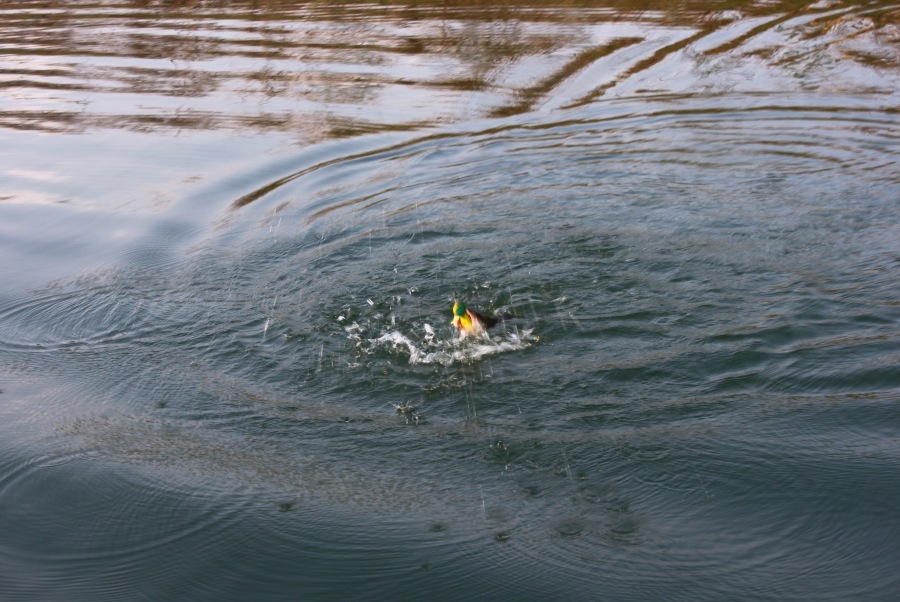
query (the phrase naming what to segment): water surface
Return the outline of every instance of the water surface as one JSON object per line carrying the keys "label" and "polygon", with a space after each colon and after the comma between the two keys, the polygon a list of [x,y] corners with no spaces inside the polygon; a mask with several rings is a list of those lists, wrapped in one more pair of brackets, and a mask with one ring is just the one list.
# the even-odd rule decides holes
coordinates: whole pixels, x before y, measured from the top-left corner
{"label": "water surface", "polygon": [[[4,600],[513,598],[595,600],[894,599],[898,591],[900,460],[898,349],[900,305],[898,6],[886,2],[639,5],[383,5],[366,3],[160,3],[99,2],[7,4],[0,19],[0,276],[0,595]],[[485,340],[460,341],[449,326],[452,298],[510,317]]]}

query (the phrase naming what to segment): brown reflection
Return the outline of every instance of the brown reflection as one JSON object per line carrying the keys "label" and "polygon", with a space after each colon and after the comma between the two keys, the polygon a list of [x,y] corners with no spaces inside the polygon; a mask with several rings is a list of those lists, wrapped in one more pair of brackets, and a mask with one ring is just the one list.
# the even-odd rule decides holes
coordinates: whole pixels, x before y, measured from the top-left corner
{"label": "brown reflection", "polygon": [[517,101],[513,104],[495,109],[491,112],[492,116],[499,117],[522,113],[531,110],[537,100],[548,94],[558,85],[567,78],[599,59],[609,55],[618,50],[643,41],[643,38],[635,37],[617,38],[601,46],[587,49],[581,52],[561,68],[544,80],[533,86],[527,87],[516,91]]}
{"label": "brown reflection", "polygon": [[569,105],[570,107],[587,104],[594,101],[620,82],[654,66],[670,55],[685,48],[690,44],[701,39],[715,29],[707,25],[697,33],[687,38],[666,46],[647,57],[642,59],[626,70],[620,75]]}
{"label": "brown reflection", "polygon": [[[563,106],[596,102],[620,84],[635,80],[670,56],[681,53],[733,23],[749,17],[770,17],[753,27],[703,49],[702,55],[752,57],[782,69],[824,52],[865,68],[886,69],[898,67],[898,8],[888,2],[633,0],[516,2],[479,0],[413,1],[386,6],[380,2],[301,2],[289,0],[229,0],[58,1],[4,3],[0,32],[4,53],[0,57],[0,127],[74,133],[93,128],[121,128],[142,131],[228,128],[264,131],[290,131],[306,142],[387,130],[416,128],[440,122],[486,116],[501,117],[530,111],[564,82],[601,59],[610,64],[610,75]],[[784,26],[806,41],[804,46],[786,53],[781,47],[752,47],[755,40]],[[637,58],[612,60],[639,44],[648,49]],[[823,15],[794,25],[798,15]]]}

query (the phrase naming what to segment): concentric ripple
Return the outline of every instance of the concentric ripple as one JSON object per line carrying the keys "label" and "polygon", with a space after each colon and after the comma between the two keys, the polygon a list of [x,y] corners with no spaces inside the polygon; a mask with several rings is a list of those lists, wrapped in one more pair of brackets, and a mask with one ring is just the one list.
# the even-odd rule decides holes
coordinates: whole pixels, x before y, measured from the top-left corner
{"label": "concentric ripple", "polygon": [[[163,209],[125,251],[40,287],[4,290],[0,301],[0,562],[3,599],[412,599],[438,593],[449,599],[887,599],[897,588],[898,419],[900,312],[897,206],[900,117],[878,97],[824,90],[807,93],[637,94],[581,103],[554,113],[528,113],[291,152],[231,180],[217,180]],[[505,318],[486,338],[460,339],[450,324],[452,299]],[[647,52],[632,38],[622,51]]]}

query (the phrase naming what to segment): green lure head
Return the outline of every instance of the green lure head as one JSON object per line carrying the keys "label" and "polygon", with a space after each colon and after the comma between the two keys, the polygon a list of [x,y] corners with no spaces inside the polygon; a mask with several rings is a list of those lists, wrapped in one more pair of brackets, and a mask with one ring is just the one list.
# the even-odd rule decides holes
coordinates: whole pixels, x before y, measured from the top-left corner
{"label": "green lure head", "polygon": [[466,315],[466,307],[463,303],[459,301],[455,301],[453,307],[453,312],[455,316],[462,317]]}

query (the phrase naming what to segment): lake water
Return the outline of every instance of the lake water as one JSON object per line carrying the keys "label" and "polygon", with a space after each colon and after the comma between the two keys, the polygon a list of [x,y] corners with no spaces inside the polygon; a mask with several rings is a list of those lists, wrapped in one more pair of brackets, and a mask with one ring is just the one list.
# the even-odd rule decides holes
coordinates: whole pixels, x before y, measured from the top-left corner
{"label": "lake water", "polygon": [[[731,2],[554,4],[456,3],[141,2],[6,2],[0,13],[0,599],[11,600],[897,600],[900,585],[900,5],[890,2]],[[452,299],[508,318],[485,339],[460,341],[450,325]]]}

